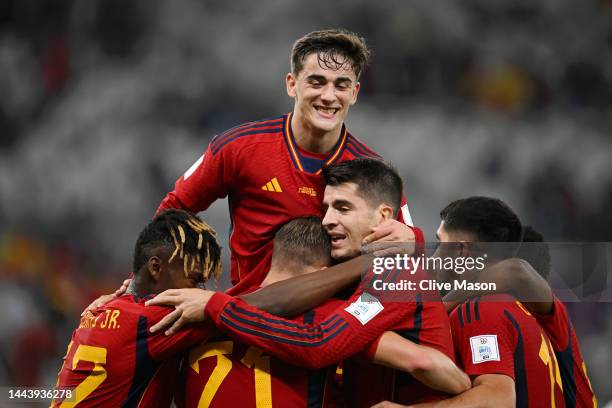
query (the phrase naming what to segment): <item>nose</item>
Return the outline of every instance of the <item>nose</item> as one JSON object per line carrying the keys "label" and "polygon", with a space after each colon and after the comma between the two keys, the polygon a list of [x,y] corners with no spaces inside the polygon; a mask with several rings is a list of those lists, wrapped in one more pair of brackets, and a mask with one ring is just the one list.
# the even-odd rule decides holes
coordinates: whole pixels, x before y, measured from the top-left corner
{"label": "nose", "polygon": [[326,84],[322,91],[321,98],[323,102],[333,103],[336,99],[335,90],[334,84],[330,82],[330,83]]}
{"label": "nose", "polygon": [[330,230],[334,228],[338,223],[337,220],[336,213],[332,207],[329,207],[326,212],[322,221],[322,226],[323,226],[325,230]]}

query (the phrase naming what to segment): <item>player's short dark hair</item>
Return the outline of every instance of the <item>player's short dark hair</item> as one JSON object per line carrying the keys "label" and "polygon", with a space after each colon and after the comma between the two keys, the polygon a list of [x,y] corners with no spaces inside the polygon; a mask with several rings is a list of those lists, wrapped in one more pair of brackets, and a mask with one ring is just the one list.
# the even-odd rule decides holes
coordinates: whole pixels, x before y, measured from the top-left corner
{"label": "player's short dark hair", "polygon": [[400,210],[403,188],[403,184],[401,178],[395,169],[390,165],[380,160],[360,158],[343,162],[324,167],[322,173],[325,185],[335,186],[346,183],[355,183],[358,187],[358,191],[365,200],[374,208],[383,203],[391,206],[395,215]]}
{"label": "player's short dark hair", "polygon": [[186,211],[177,209],[170,209],[155,216],[142,230],[135,244],[133,264],[133,272],[137,273],[148,261],[151,249],[167,246],[173,252],[168,260],[168,264],[176,257],[183,260],[185,273],[195,266],[201,266],[206,281],[211,275],[217,279],[221,272],[221,250],[216,238],[216,232],[196,215]]}
{"label": "player's short dark hair", "polygon": [[447,205],[440,213],[441,220],[444,221],[444,228],[448,231],[462,231],[473,233],[478,241],[483,242],[520,242],[522,239],[522,226],[519,217],[509,206],[499,199],[479,196],[474,196],[454,201]]}
{"label": "player's short dark hair", "polygon": [[363,38],[352,32],[342,29],[328,29],[310,32],[295,42],[292,48],[291,57],[291,66],[292,72],[296,75],[300,73],[303,68],[303,63],[309,54],[317,54],[319,66],[332,69],[341,69],[347,62],[351,67],[358,79],[365,68],[369,59],[370,53]]}
{"label": "player's short dark hair", "polygon": [[542,234],[536,230],[531,226],[525,226],[523,229],[523,243],[517,253],[516,257],[526,260],[543,278],[547,279],[550,271],[550,265],[551,261],[550,252],[548,244],[544,242],[544,238]]}
{"label": "player's short dark hair", "polygon": [[296,218],[286,223],[276,232],[273,242],[273,261],[311,266],[320,264],[322,262],[328,265],[331,261],[331,245],[329,237],[322,225],[321,219],[317,217],[312,216]]}

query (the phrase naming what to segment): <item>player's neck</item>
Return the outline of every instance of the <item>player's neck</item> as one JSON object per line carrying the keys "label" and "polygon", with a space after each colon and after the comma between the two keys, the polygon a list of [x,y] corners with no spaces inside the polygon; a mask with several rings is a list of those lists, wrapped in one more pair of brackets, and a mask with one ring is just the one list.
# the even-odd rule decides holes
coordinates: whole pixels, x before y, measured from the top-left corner
{"label": "player's neck", "polygon": [[273,263],[269,271],[261,285],[261,288],[272,284],[278,282],[317,271],[323,268],[321,266],[313,265],[307,266],[299,264],[293,265],[286,264],[278,266]]}
{"label": "player's neck", "polygon": [[266,276],[266,277],[260,286],[265,287],[274,283],[286,280],[287,279],[294,277],[295,275],[279,270],[275,270],[271,269]]}
{"label": "player's neck", "polygon": [[327,153],[333,148],[339,139],[342,126],[341,124],[336,128],[331,131],[327,132],[315,128],[306,123],[299,117],[299,113],[294,113],[291,118],[291,127],[295,141],[302,149],[314,153]]}

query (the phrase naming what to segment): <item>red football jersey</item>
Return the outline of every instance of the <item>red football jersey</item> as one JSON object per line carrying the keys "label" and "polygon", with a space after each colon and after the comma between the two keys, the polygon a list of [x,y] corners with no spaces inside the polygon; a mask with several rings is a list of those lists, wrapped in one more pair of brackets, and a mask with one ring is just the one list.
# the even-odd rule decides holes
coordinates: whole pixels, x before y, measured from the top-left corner
{"label": "red football jersey", "polygon": [[[416,294],[413,301],[382,302],[369,293],[358,290],[351,298],[338,306],[317,324],[302,324],[265,313],[249,305],[241,299],[218,293],[208,301],[206,312],[220,329],[236,339],[250,343],[277,357],[293,364],[310,368],[321,368],[338,362],[364,350],[367,357],[372,357],[377,346],[368,345],[388,330],[394,330],[419,343],[436,348],[452,358],[454,354],[448,317],[441,302],[432,300],[432,292],[425,296],[426,301],[421,301],[421,294]],[[351,373],[347,364],[344,369],[344,383],[349,406],[370,406],[384,399],[393,399],[402,403],[421,402],[442,398],[441,394],[415,381],[395,381],[394,372],[366,361],[365,372],[384,374],[363,376],[364,371]]]}
{"label": "red football jersey", "polygon": [[516,407],[565,407],[559,367],[549,338],[533,316],[524,308],[522,304],[509,295],[500,294],[486,296],[468,301],[455,308],[451,314],[451,325],[454,337],[456,351],[466,373],[472,377],[487,374],[502,374],[511,377],[515,381]]}
{"label": "red football jersey", "polygon": [[162,331],[152,335],[148,329],[173,309],[154,306],[147,307],[143,304],[148,298],[137,298],[131,295],[124,295],[88,313],[81,319],[79,327],[73,332],[62,367],[58,376],[57,387],[72,388],[76,397],[70,401],[55,400],[51,407],[128,407],[151,406],[168,407],[172,400],[173,387],[162,381],[177,376],[179,359],[177,353],[205,341],[209,333],[209,326],[205,324],[194,325],[171,336],[165,336]]}
{"label": "red football jersey", "polygon": [[[179,208],[197,212],[207,209],[214,200],[228,196],[232,226],[230,237],[231,261],[231,279],[234,286],[248,275],[249,279],[240,285],[240,291],[260,284],[269,269],[271,257],[271,242],[274,234],[279,227],[294,218],[304,216],[322,216],[322,200],[324,188],[320,174],[323,165],[364,157],[380,159],[380,156],[354,137],[343,126],[339,140],[328,154],[313,154],[300,149],[294,139],[291,129],[291,113],[279,117],[240,125],[212,138],[207,150],[175,184],[175,189],[164,198],[157,211],[173,208]],[[412,226],[412,222],[404,197],[398,219]],[[416,242],[423,242],[423,233],[415,228]]]}
{"label": "red football jersey", "polygon": [[[343,407],[340,389],[334,378],[336,366],[313,370],[295,366],[265,353],[260,349],[229,337],[216,337],[205,344],[191,350],[183,366],[182,385],[178,388],[175,401],[179,407],[246,407]],[[291,319],[297,324],[320,323],[329,312],[335,309],[340,300],[331,299],[304,315]]]}
{"label": "red football jersey", "polygon": [[565,402],[567,407],[597,407],[597,401],[592,389],[575,331],[569,319],[566,307],[559,299],[554,298],[553,313],[550,315],[535,315],[538,322],[547,334],[550,339],[559,364],[563,386],[563,391]]}

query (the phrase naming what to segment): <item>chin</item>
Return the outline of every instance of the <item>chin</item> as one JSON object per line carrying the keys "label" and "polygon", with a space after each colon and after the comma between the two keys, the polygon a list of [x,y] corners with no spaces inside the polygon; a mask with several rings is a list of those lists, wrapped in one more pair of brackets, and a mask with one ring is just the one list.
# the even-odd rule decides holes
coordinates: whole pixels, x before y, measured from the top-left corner
{"label": "chin", "polygon": [[340,126],[341,126],[342,121],[336,120],[326,120],[319,118],[314,118],[313,117],[311,123],[313,127],[317,129],[325,132],[329,132],[332,131]]}
{"label": "chin", "polygon": [[332,250],[331,253],[332,258],[337,262],[343,262],[351,259],[361,254],[357,251],[356,251],[349,249],[339,249],[337,250]]}

